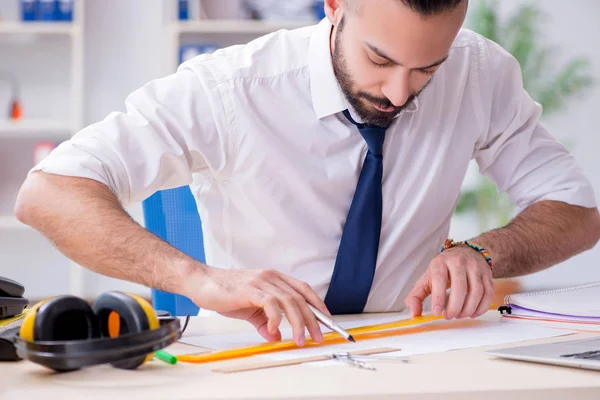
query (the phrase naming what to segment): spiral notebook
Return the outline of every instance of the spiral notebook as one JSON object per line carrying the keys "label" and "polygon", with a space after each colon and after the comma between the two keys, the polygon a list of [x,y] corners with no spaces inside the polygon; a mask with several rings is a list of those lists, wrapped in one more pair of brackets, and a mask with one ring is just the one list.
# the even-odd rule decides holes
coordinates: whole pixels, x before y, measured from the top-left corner
{"label": "spiral notebook", "polygon": [[600,282],[592,282],[585,284],[548,290],[526,292],[511,294],[505,297],[504,305],[498,310],[507,318],[527,319],[554,322],[598,325],[600,328]]}

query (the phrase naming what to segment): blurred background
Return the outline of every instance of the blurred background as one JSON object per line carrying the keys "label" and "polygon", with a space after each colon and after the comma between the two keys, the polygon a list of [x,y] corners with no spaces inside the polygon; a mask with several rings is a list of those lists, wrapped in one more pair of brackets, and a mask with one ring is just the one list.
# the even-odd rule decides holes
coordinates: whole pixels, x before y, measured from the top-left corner
{"label": "blurred background", "polygon": [[[150,80],[173,72],[182,61],[217,48],[245,42],[280,28],[290,29],[314,23],[323,17],[323,2],[308,0],[0,0],[0,275],[25,284],[27,297],[34,300],[61,293],[69,293],[92,298],[106,290],[121,289],[151,297],[149,288],[100,276],[69,261],[38,233],[19,223],[12,214],[16,194],[29,169],[57,145],[86,125],[102,119],[112,111],[124,109],[124,100],[129,93]],[[502,0],[471,0],[466,27],[496,41],[517,57],[522,67],[525,86],[534,98],[544,106],[544,125],[574,153],[599,194],[600,188],[600,136],[595,125],[596,112],[600,107],[600,24],[600,3],[596,0]],[[453,220],[451,235],[456,239],[467,238],[504,223],[514,214],[514,209],[487,179],[479,175],[477,165],[473,164],[465,180],[463,193]],[[549,270],[508,282],[510,289],[546,288],[600,280],[600,245],[594,249]],[[141,224],[145,223],[142,203],[126,210]]]}

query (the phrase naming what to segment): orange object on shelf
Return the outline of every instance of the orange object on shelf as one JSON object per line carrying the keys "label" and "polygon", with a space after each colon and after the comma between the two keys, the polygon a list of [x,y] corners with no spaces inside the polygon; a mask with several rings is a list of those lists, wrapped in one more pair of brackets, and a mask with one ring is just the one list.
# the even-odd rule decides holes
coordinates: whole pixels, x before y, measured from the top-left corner
{"label": "orange object on shelf", "polygon": [[10,118],[14,121],[20,120],[22,117],[22,108],[18,100],[17,101],[16,99],[12,101],[11,106]]}

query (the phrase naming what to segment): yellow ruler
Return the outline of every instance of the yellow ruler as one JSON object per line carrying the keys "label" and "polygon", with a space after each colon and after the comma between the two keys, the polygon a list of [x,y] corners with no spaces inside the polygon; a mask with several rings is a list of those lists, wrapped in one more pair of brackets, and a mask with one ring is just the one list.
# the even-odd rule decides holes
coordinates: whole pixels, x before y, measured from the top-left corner
{"label": "yellow ruler", "polygon": [[[321,343],[317,343],[308,337],[303,347],[298,347],[293,340],[283,340],[239,348],[223,350],[199,354],[177,355],[178,361],[192,363],[203,363],[227,360],[245,357],[279,351],[303,348],[323,346],[332,344],[345,343],[350,343],[336,332],[328,332],[323,335],[324,339]],[[396,328],[402,328],[434,321],[444,319],[443,316],[428,315],[424,316],[354,328],[346,330],[352,335],[356,341],[375,338],[397,335],[402,332]]]}

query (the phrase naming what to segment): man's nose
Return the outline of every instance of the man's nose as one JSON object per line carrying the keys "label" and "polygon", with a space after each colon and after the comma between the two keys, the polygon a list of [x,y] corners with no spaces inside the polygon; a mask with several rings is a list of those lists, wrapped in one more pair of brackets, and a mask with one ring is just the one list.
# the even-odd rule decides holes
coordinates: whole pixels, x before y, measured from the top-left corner
{"label": "man's nose", "polygon": [[385,85],[382,91],[385,97],[396,107],[400,107],[404,105],[411,94],[410,91],[410,71],[405,68],[400,68],[392,74],[389,81]]}

